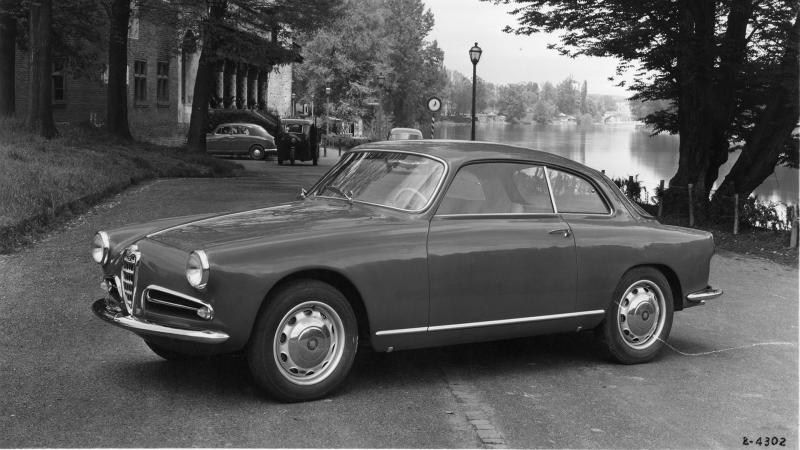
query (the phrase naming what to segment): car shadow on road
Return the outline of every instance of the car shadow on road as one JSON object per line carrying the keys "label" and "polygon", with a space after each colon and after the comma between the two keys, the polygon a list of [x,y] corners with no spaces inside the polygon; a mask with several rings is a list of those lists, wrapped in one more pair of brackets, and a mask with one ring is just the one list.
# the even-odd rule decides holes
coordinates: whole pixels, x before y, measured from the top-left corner
{"label": "car shadow on road", "polygon": [[[613,364],[605,355],[602,345],[590,331],[581,333],[553,335],[425,349],[378,353],[365,346],[360,347],[350,376],[334,397],[368,391],[387,389],[412,390],[416,388],[427,388],[433,383],[441,383],[447,374],[457,373],[461,376],[480,378],[504,377],[529,374],[538,367],[545,367],[549,370],[568,370],[579,366]],[[164,361],[153,354],[152,359],[124,362],[109,368],[111,372],[107,374],[127,389],[148,391],[154,395],[186,396],[208,395],[237,401],[256,398],[273,401],[257,389],[244,355],[229,355],[197,358],[185,361]]]}

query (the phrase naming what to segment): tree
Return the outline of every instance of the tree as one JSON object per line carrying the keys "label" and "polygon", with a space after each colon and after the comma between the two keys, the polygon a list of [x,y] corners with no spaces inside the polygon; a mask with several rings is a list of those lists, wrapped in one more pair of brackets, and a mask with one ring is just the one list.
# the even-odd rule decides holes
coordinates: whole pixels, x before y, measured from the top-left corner
{"label": "tree", "polygon": [[128,29],[131,11],[131,0],[111,0],[109,11],[110,21],[108,43],[108,83],[107,90],[106,125],[109,132],[127,140],[131,138],[128,120],[127,64],[128,42]]}
{"label": "tree", "polygon": [[555,0],[500,0],[495,3],[520,3],[518,27],[506,29],[521,34],[540,32],[561,32],[561,44],[553,47],[565,55],[612,56],[622,60],[617,72],[636,66],[638,70],[631,88],[635,93],[633,100],[667,100],[675,105],[673,109],[659,111],[645,118],[656,130],[680,134],[679,167],[669,184],[685,194],[688,183],[694,185],[700,199],[706,201],[721,164],[725,162],[732,143],[753,136],[746,131],[756,125],[750,112],[762,101],[749,95],[766,87],[766,75],[773,67],[763,61],[765,55],[774,54],[775,38],[784,39],[777,44],[785,44],[788,34],[781,36],[775,30],[785,30],[797,13],[798,2],[786,0],[678,0],[667,2],[656,0],[630,2],[621,0],[574,2]]}
{"label": "tree", "polygon": [[53,117],[51,90],[52,56],[51,52],[52,24],[52,0],[32,0],[30,7],[30,74],[29,107],[27,125],[33,131],[48,139],[57,136],[57,131]]}
{"label": "tree", "polygon": [[504,86],[499,89],[500,92],[498,100],[499,114],[506,116],[506,120],[510,122],[516,122],[523,118],[526,114],[526,107],[521,90],[516,86],[512,85],[510,86]]}

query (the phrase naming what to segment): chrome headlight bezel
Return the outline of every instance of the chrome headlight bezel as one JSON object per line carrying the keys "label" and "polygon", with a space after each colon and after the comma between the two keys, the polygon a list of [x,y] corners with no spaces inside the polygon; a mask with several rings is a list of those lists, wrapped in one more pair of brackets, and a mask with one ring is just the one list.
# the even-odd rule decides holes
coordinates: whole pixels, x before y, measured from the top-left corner
{"label": "chrome headlight bezel", "polygon": [[208,257],[206,253],[202,250],[195,250],[190,254],[186,265],[185,276],[190,286],[197,290],[201,291],[205,289],[208,283],[210,268]]}
{"label": "chrome headlight bezel", "polygon": [[97,264],[104,265],[108,262],[110,250],[110,240],[108,234],[103,231],[98,231],[93,238],[91,252],[92,258]]}

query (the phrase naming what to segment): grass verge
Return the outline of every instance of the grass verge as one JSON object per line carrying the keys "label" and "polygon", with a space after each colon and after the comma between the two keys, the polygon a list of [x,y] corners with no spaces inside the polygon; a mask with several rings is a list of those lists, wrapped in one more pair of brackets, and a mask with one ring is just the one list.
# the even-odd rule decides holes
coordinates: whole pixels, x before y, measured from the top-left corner
{"label": "grass verge", "polygon": [[0,120],[0,254],[10,252],[26,244],[74,216],[83,212],[101,200],[143,180],[162,177],[216,177],[235,176],[242,168],[238,164],[190,152],[185,149],[117,139],[95,129],[80,127],[60,127],[61,136],[50,141],[27,132],[20,120]]}

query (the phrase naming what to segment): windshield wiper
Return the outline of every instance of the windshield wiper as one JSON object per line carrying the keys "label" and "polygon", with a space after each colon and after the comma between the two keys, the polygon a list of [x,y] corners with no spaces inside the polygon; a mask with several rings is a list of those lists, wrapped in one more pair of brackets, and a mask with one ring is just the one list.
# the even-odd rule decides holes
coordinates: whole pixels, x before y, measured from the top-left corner
{"label": "windshield wiper", "polygon": [[344,191],[340,188],[336,186],[332,185],[328,185],[322,190],[328,189],[341,196],[348,200],[352,205],[353,199],[353,192],[349,190],[349,193]]}

